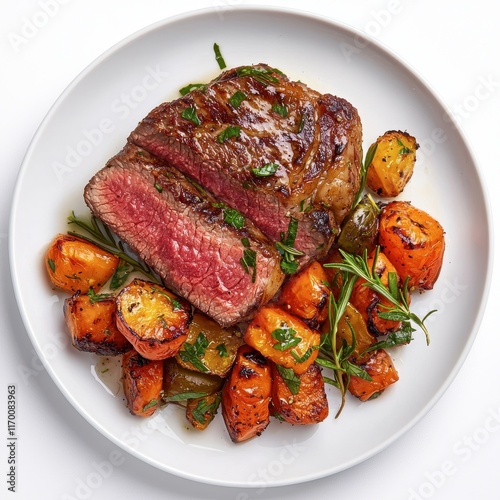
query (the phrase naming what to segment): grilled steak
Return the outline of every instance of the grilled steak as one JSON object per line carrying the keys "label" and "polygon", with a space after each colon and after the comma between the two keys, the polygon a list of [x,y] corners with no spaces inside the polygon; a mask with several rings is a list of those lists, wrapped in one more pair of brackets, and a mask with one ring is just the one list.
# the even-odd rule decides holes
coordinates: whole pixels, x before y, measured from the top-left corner
{"label": "grilled steak", "polygon": [[249,317],[261,305],[270,300],[280,287],[284,277],[280,269],[280,257],[274,245],[251,222],[212,197],[190,181],[174,167],[129,143],[122,151],[108,162],[106,166],[93,177],[85,188],[84,197],[89,208],[158,273],[169,287],[225,327]]}
{"label": "grilled steak", "polygon": [[361,124],[356,109],[345,100],[329,94],[322,95],[299,82],[293,82],[280,72],[263,64],[227,70],[206,86],[192,91],[177,100],[162,104],[152,111],[130,135],[129,140],[152,154],[169,162],[194,179],[230,206],[235,207],[251,220],[273,241],[280,241],[287,232],[291,216],[299,221],[295,248],[305,253],[301,260],[303,265],[314,258],[319,258],[328,250],[343,219],[351,207],[354,196],[359,187],[359,174],[361,158]]}

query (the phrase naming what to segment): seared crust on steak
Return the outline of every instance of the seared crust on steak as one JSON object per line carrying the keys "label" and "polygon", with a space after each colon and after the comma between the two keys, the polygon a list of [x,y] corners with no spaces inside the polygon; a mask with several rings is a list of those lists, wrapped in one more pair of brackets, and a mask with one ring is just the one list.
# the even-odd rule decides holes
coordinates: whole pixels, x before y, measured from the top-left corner
{"label": "seared crust on steak", "polygon": [[[325,254],[333,242],[339,226],[350,209],[360,181],[361,149],[361,123],[356,109],[345,100],[329,94],[322,95],[301,83],[290,81],[284,74],[264,64],[237,68],[225,72],[202,89],[195,90],[174,101],[162,104],[152,111],[130,135],[129,140],[158,157],[168,161],[212,192],[217,198],[236,208],[255,223],[272,241],[279,241],[286,232],[291,216],[299,220],[295,247],[306,255],[300,259],[302,265]],[[256,176],[254,170],[270,163],[277,165],[276,173],[264,177]],[[237,134],[224,140],[222,135],[228,127],[238,128]],[[239,103],[231,98],[237,94],[244,99]]]}
{"label": "seared crust on steak", "polygon": [[[225,327],[251,317],[258,307],[268,302],[281,286],[283,275],[280,269],[280,256],[274,245],[248,219],[240,229],[225,220],[226,207],[167,163],[128,143],[123,150],[108,162],[106,166],[93,177],[85,188],[84,198],[91,211],[107,225],[162,277],[166,285]],[[255,252],[256,266],[248,268],[241,261],[248,250]]]}

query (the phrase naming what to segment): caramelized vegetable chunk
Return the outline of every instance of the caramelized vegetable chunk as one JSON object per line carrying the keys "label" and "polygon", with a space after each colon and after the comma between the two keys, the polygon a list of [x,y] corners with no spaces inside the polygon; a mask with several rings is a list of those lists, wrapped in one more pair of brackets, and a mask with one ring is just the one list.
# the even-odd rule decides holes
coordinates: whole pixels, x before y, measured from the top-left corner
{"label": "caramelized vegetable chunk", "polygon": [[317,357],[320,340],[320,334],[306,325],[303,321],[273,304],[260,309],[257,314],[248,326],[244,336],[245,342],[256,349],[265,357],[286,368],[292,368],[296,374],[303,374]]}
{"label": "caramelized vegetable chunk", "polygon": [[[352,331],[354,329],[355,339],[355,346],[352,354],[348,359],[355,364],[361,364],[367,362],[372,353],[362,354],[374,343],[376,339],[368,330],[365,320],[361,314],[352,304],[348,303],[344,313],[340,319],[337,326],[337,338],[336,345],[340,348],[343,344],[343,340],[348,346],[352,346],[354,341]],[[322,332],[328,334],[330,327],[329,320],[323,325]]]}
{"label": "caramelized vegetable chunk", "polygon": [[187,419],[196,430],[204,430],[214,418],[217,412],[221,399],[221,395],[217,392],[216,394],[212,394],[196,399],[190,399],[187,401],[186,414]]}
{"label": "caramelized vegetable chunk", "polygon": [[369,254],[375,247],[378,234],[378,219],[379,209],[373,200],[370,195],[365,195],[361,200],[351,211],[343,222],[340,234],[337,240],[338,247],[345,251],[353,254],[362,255],[366,249]]}
{"label": "caramelized vegetable chunk", "polygon": [[[381,318],[378,313],[385,312],[391,307],[391,302],[374,291],[364,285],[365,279],[358,278],[354,286],[350,299],[351,303],[361,314],[366,322],[369,331],[375,336],[386,335],[399,329],[402,322]],[[375,271],[380,278],[382,283],[387,286],[389,282],[389,273],[393,273],[400,287],[401,281],[395,268],[384,253],[379,251]],[[373,258],[369,258],[367,262],[370,269],[373,269]]]}
{"label": "caramelized vegetable chunk", "polygon": [[381,197],[394,197],[401,193],[413,174],[414,166],[416,159],[416,152],[419,146],[416,141],[416,139],[406,132],[396,131],[389,131],[377,139],[377,148],[367,171],[367,183],[368,187]]}
{"label": "caramelized vegetable chunk", "polygon": [[224,328],[212,319],[200,312],[195,312],[191,323],[189,327],[187,338],[176,357],[176,360],[181,366],[204,373],[208,373],[224,377],[228,374],[234,362],[238,348],[243,344],[242,335],[237,327]]}
{"label": "caramelized vegetable chunk", "polygon": [[119,355],[132,349],[132,345],[116,327],[116,307],[114,297],[94,295],[83,295],[78,292],[71,297],[66,299],[64,303],[64,316],[71,338],[73,346],[82,351],[91,352],[101,355],[110,356]]}
{"label": "caramelized vegetable chunk", "polygon": [[384,252],[397,270],[403,280],[409,276],[409,288],[417,288],[425,290],[432,289],[440,273],[445,249],[444,229],[434,218],[424,211],[414,207],[409,202],[395,201],[385,206],[380,215],[380,223],[379,242]]}
{"label": "caramelized vegetable chunk", "polygon": [[380,349],[372,353],[368,361],[362,366],[370,376],[372,380],[368,381],[354,375],[350,377],[349,390],[353,395],[364,401],[376,397],[390,385],[399,380],[398,374],[392,362],[390,355],[384,349]]}
{"label": "caramelized vegetable chunk", "polygon": [[324,420],[328,415],[328,403],[325,391],[321,369],[317,364],[312,364],[305,373],[299,376],[300,383],[298,392],[294,395],[285,381],[281,376],[274,363],[272,366],[272,407],[279,416],[287,422],[293,424],[305,425],[318,423]]}
{"label": "caramelized vegetable chunk", "polygon": [[45,257],[45,266],[52,284],[56,287],[70,293],[80,292],[85,293],[91,288],[97,292],[111,277],[117,269],[120,259],[114,255],[83,239],[71,235],[59,234],[52,240]]}
{"label": "caramelized vegetable chunk", "polygon": [[118,328],[140,354],[148,359],[157,360],[175,356],[186,339],[189,325],[192,317],[190,305],[184,300],[176,296],[159,285],[138,279],[134,279],[129,285],[123,288],[116,298],[117,310],[117,324]]}
{"label": "caramelized vegetable chunk", "polygon": [[123,386],[128,408],[132,414],[143,417],[147,417],[153,414],[160,404],[163,381],[163,362],[150,360],[146,359],[133,349],[123,355],[122,364],[122,378]]}
{"label": "caramelized vegetable chunk", "polygon": [[222,388],[223,383],[223,379],[217,376],[198,372],[184,368],[177,363],[174,358],[164,361],[164,397],[167,402],[179,402],[202,397],[216,393]]}
{"label": "caramelized vegetable chunk", "polygon": [[330,291],[327,284],[328,279],[325,271],[322,265],[317,262],[316,261],[289,279],[283,287],[280,295],[279,302],[285,310],[301,318],[312,327],[317,327],[326,319],[328,312],[328,299]]}
{"label": "caramelized vegetable chunk", "polygon": [[249,346],[245,345],[239,348],[234,366],[222,392],[222,414],[229,434],[233,442],[242,442],[262,433],[269,423],[270,419],[269,407],[271,395],[271,369],[265,358],[258,352]]}

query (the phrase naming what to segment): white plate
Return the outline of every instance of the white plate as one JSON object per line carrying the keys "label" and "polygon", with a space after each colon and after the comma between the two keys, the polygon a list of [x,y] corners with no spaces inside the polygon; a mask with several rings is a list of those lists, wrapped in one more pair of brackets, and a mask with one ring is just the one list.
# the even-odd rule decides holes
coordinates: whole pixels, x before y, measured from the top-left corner
{"label": "white plate", "polygon": [[[259,8],[236,8],[222,13],[212,9],[167,20],[145,29],[112,48],[76,78],[51,109],[30,146],[18,179],[11,216],[10,249],[12,274],[19,306],[29,335],[48,372],[68,400],[94,426],[120,447],[154,466],[180,476],[209,483],[237,486],[268,486],[292,484],[328,475],[352,466],[382,450],[415,424],[432,406],[451,383],[470,348],[483,312],[491,268],[490,217],[478,170],[464,138],[449,118],[442,103],[421,79],[399,59],[345,26],[311,15],[282,10]],[[438,218],[446,230],[447,247],[442,274],[435,289],[413,300],[417,314],[435,308],[440,311],[428,320],[432,341],[428,348],[421,333],[416,331],[414,343],[393,353],[401,380],[376,400],[362,404],[350,396],[341,418],[334,420],[339,394],[330,390],[331,416],[318,426],[294,427],[273,421],[261,437],[240,445],[231,444],[220,417],[203,434],[188,429],[180,412],[170,407],[148,421],[129,415],[121,398],[108,392],[94,375],[99,369],[93,357],[70,348],[62,317],[63,294],[52,292],[45,276],[42,257],[53,235],[68,228],[64,222],[70,210],[85,211],[82,195],[84,184],[122,145],[139,120],[159,102],[178,96],[177,90],[187,83],[207,81],[219,73],[211,47],[218,42],[228,66],[265,62],[319,90],[344,96],[358,108],[364,127],[365,148],[387,129],[403,129],[416,136],[421,146],[415,174],[403,197]]]}

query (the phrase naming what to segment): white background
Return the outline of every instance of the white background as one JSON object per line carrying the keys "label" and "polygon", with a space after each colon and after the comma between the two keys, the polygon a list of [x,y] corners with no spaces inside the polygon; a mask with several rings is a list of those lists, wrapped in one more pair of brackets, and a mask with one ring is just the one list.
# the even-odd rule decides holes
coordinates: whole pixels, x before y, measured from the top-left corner
{"label": "white background", "polygon": [[[130,34],[165,17],[200,8],[224,10],[255,3],[241,0],[182,1],[150,0],[25,0],[4,6],[0,18],[0,50],[2,66],[0,119],[2,154],[0,190],[0,264],[2,272],[0,295],[0,327],[3,355],[0,364],[0,468],[0,498],[71,500],[121,498],[241,500],[252,499],[280,499],[367,498],[390,500],[500,498],[498,459],[500,452],[500,365],[496,357],[500,349],[500,336],[495,316],[499,297],[495,270],[489,302],[475,343],[459,374],[443,397],[419,423],[386,450],[350,470],[303,485],[280,488],[237,489],[209,486],[184,480],[152,468],[117,448],[91,427],[63,397],[38,360],[18,313],[10,280],[8,254],[8,217],[17,174],[29,142],[48,109],[73,78],[106,49]],[[262,3],[304,9],[351,25],[390,48],[416,69],[443,99],[462,126],[478,158],[481,172],[490,191],[493,218],[500,210],[500,198],[495,193],[500,127],[500,2],[496,0],[342,0],[276,1]],[[7,385],[17,385],[17,493],[7,491]],[[26,31],[27,21],[36,22],[35,29]],[[36,223],[36,206],[32,211]]]}

